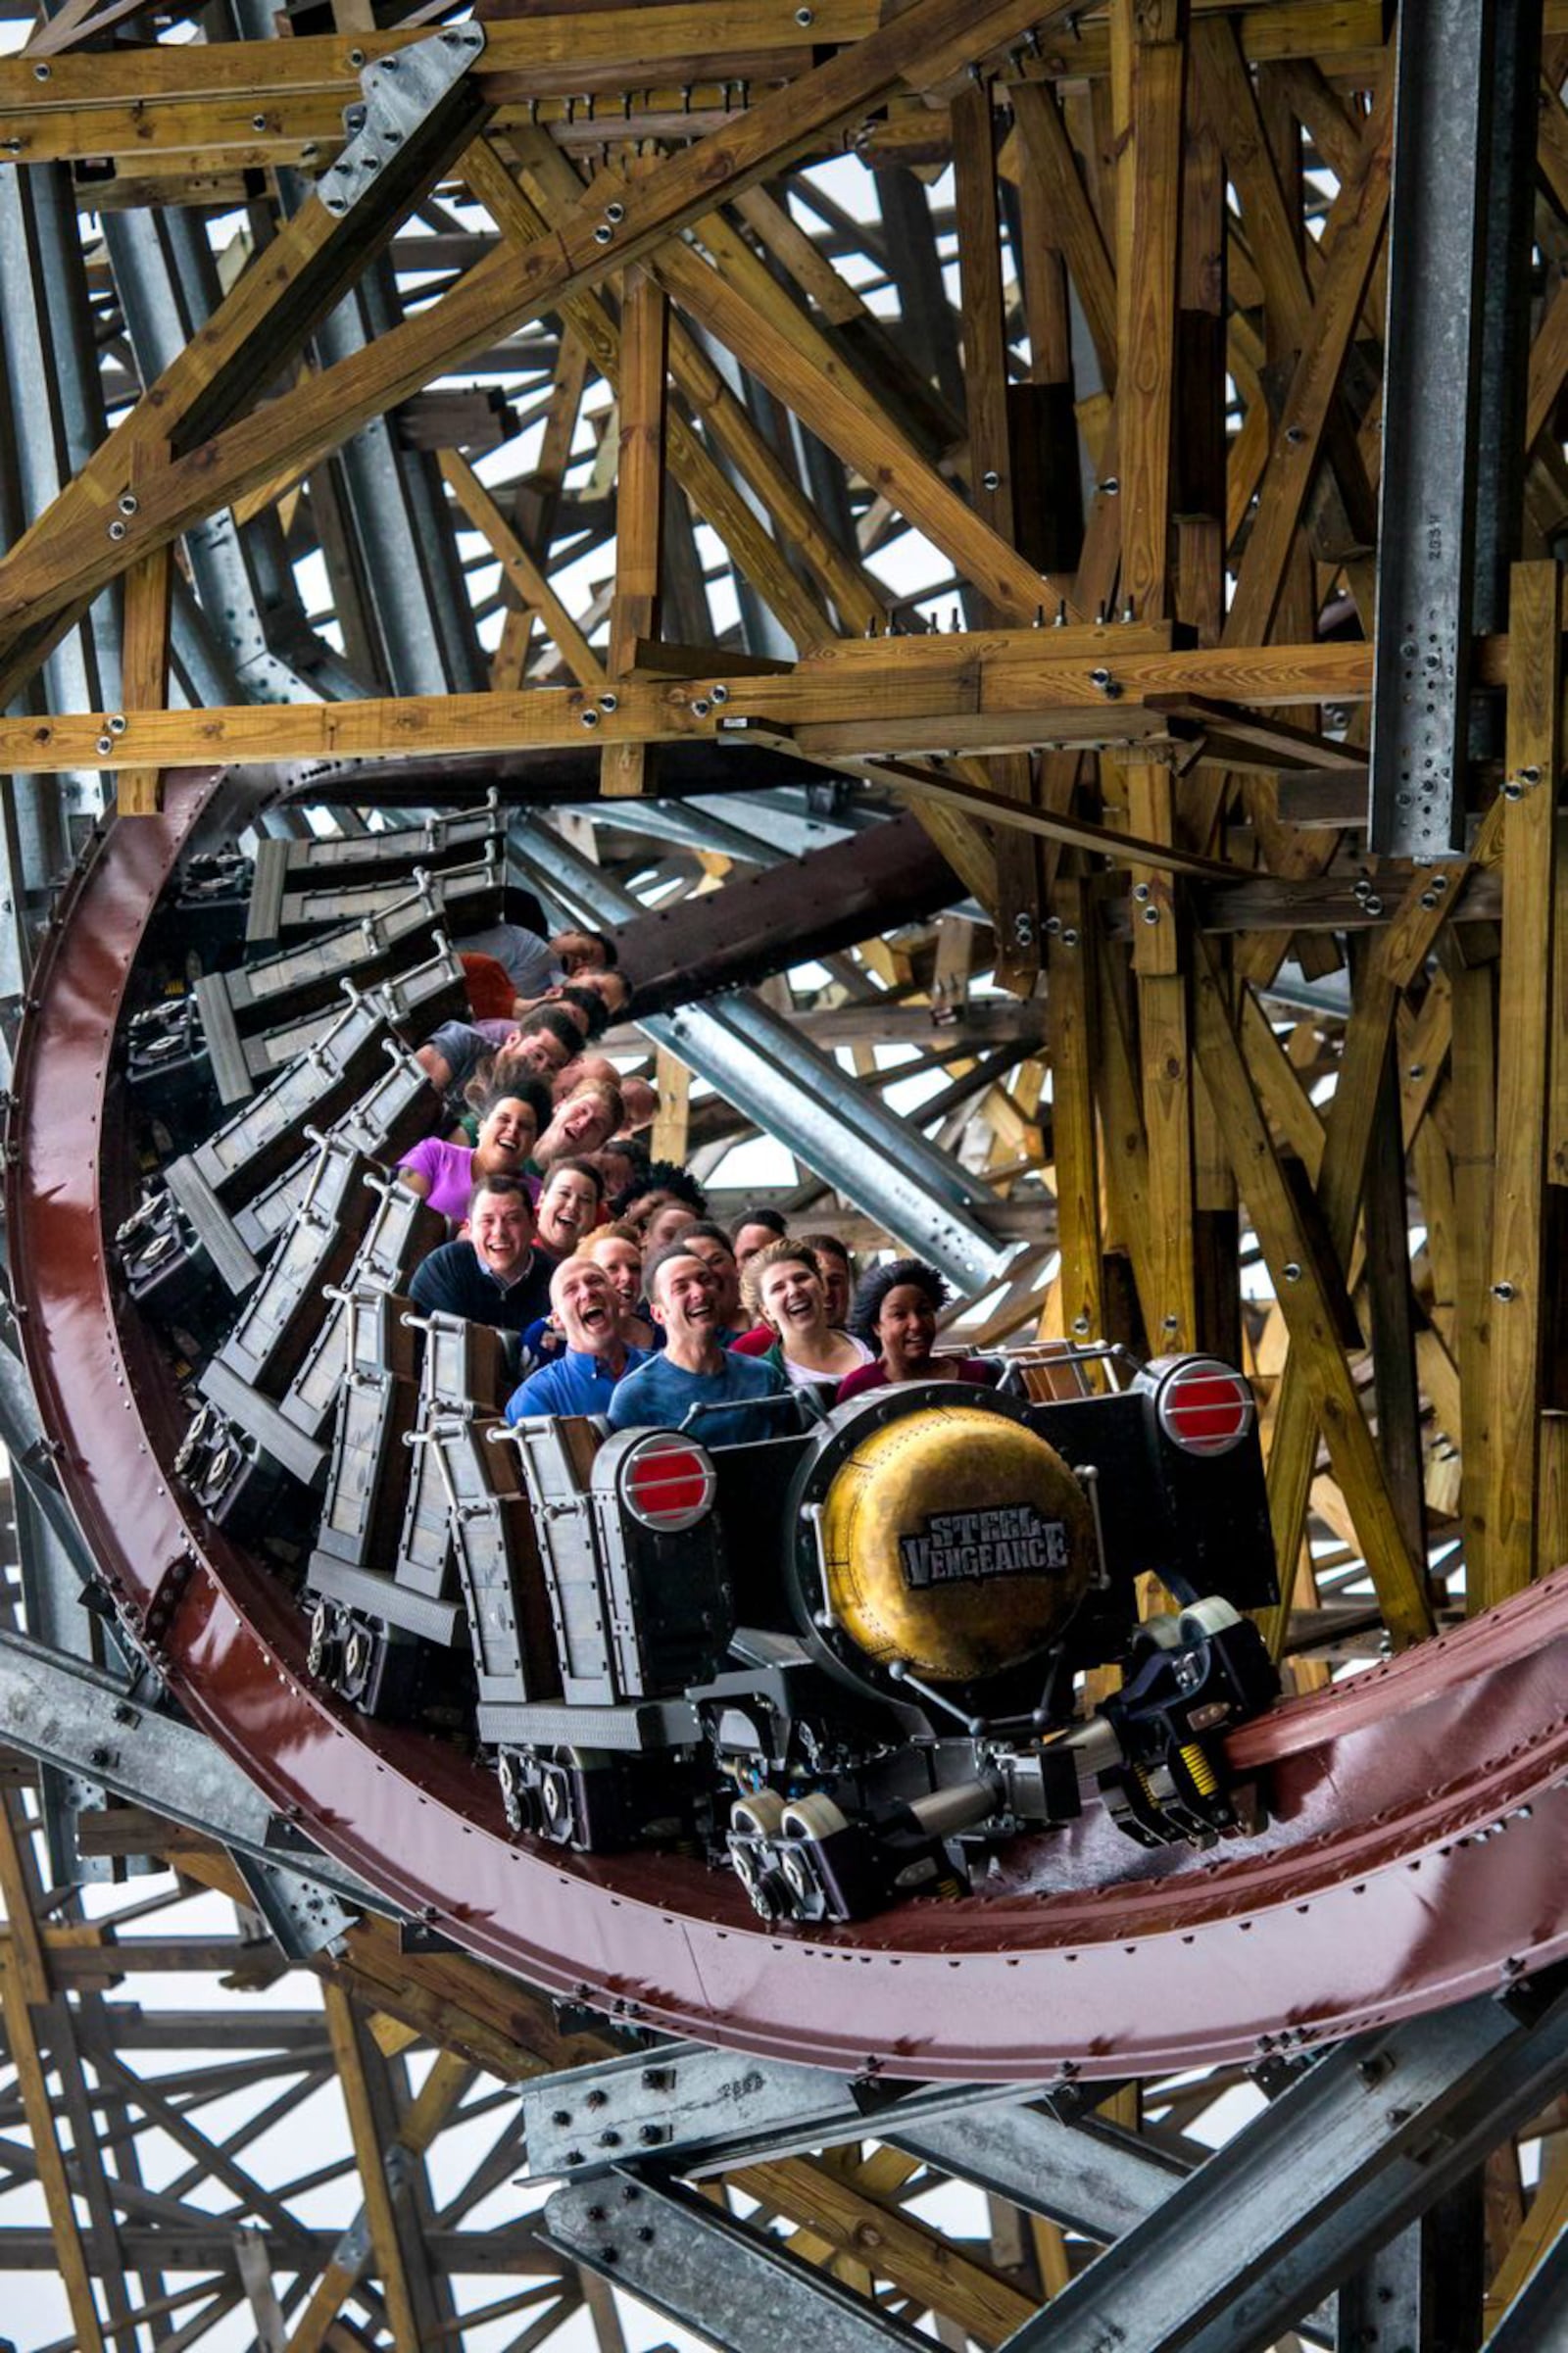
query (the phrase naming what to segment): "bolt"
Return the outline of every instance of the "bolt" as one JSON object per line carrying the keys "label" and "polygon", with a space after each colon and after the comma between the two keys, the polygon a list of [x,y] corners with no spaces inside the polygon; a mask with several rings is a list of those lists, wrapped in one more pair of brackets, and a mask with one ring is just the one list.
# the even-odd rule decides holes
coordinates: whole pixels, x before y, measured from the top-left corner
{"label": "bolt", "polygon": [[593,230],[595,241],[602,246],[608,245],[612,239],[613,231],[609,222],[602,222]]}
{"label": "bolt", "polygon": [[138,510],[139,502],[137,496],[129,490],[122,493],[117,503],[121,514],[129,516],[135,515]]}
{"label": "bolt", "polygon": [[600,2134],[600,2142],[602,2146],[612,2148],[618,2147],[621,2143],[622,2136],[619,2132],[610,2128]]}
{"label": "bolt", "polygon": [[586,2219],[593,2223],[602,2223],[606,2218],[606,2210],[601,2204],[593,2204],[586,2209]]}
{"label": "bolt", "polygon": [[1532,786],[1540,782],[1541,776],[1541,770],[1539,766],[1531,764],[1521,768],[1520,773],[1521,779],[1524,784]]}
{"label": "bolt", "polygon": [[47,63],[40,62],[34,66],[33,71],[34,78],[40,82],[46,82],[51,78],[52,69]]}
{"label": "bolt", "polygon": [[1099,667],[1091,672],[1091,683],[1102,692],[1107,690],[1112,682],[1112,673],[1106,667]]}
{"label": "bolt", "polygon": [[700,719],[709,715],[710,707],[710,702],[705,698],[700,698],[693,701],[690,707],[691,714]]}
{"label": "bolt", "polygon": [[99,757],[106,757],[113,751],[113,741],[107,734],[97,738],[96,749]]}
{"label": "bolt", "polygon": [[982,476],[983,487],[990,491],[997,491],[1000,487],[1002,478],[999,472],[994,469],[988,469]]}
{"label": "bolt", "polygon": [[814,21],[814,13],[811,8],[802,6],[795,11],[795,20],[798,25],[804,28],[808,28]]}
{"label": "bolt", "polygon": [[1505,800],[1515,803],[1521,799],[1523,794],[1523,787],[1515,778],[1509,778],[1503,784],[1502,793]]}
{"label": "bolt", "polygon": [[1301,444],[1306,438],[1304,428],[1298,424],[1293,424],[1287,428],[1285,436],[1287,442],[1293,446]]}
{"label": "bolt", "polygon": [[710,698],[712,703],[721,705],[729,699],[730,690],[724,682],[720,681],[714,683],[710,690]]}
{"label": "bolt", "polygon": [[1428,909],[1435,909],[1440,906],[1439,894],[1429,889],[1423,891],[1420,895],[1419,903],[1422,907]]}
{"label": "bolt", "polygon": [[259,132],[265,131],[268,126],[268,119],[265,114],[258,114],[252,117],[252,128]]}
{"label": "bolt", "polygon": [[1515,1298],[1515,1286],[1509,1281],[1504,1280],[1492,1285],[1492,1294],[1499,1302],[1508,1303]]}
{"label": "bolt", "polygon": [[1159,909],[1152,906],[1146,906],[1143,910],[1143,920],[1146,925],[1156,925],[1160,919]]}
{"label": "bolt", "polygon": [[348,62],[351,68],[357,70],[363,67],[366,61],[366,54],[363,48],[355,47],[348,52]]}
{"label": "bolt", "polygon": [[1152,886],[1146,882],[1139,882],[1133,886],[1132,895],[1135,900],[1141,903],[1148,901],[1152,894]]}
{"label": "bolt", "polygon": [[1384,904],[1380,897],[1370,893],[1362,903],[1365,912],[1372,916],[1380,915],[1384,910]]}
{"label": "bolt", "polygon": [[580,720],[583,727],[589,729],[596,728],[600,722],[600,715],[598,711],[589,709],[583,711],[580,714]]}
{"label": "bolt", "polygon": [[600,2260],[607,2265],[614,2265],[618,2260],[618,2250],[612,2246],[606,2246],[600,2249]]}
{"label": "bolt", "polygon": [[1290,1261],[1285,1264],[1282,1271],[1286,1282],[1294,1284],[1300,1281],[1302,1273],[1301,1267],[1298,1262]]}
{"label": "bolt", "polygon": [[606,218],[612,224],[618,224],[625,219],[625,205],[618,200],[612,200],[606,205]]}
{"label": "bolt", "polygon": [[108,535],[112,542],[122,541],[126,535],[127,526],[122,520],[118,519],[111,521],[108,527]]}
{"label": "bolt", "polygon": [[645,2225],[638,2228],[635,2234],[639,2242],[646,2244],[653,2242],[655,2235],[653,2228]]}
{"label": "bolt", "polygon": [[1081,1313],[1074,1318],[1072,1329],[1075,1335],[1082,1337],[1087,1335],[1091,1329],[1090,1320],[1087,1314]]}
{"label": "bolt", "polygon": [[612,712],[618,708],[618,696],[613,692],[606,692],[600,696],[599,701],[601,710],[607,712]]}
{"label": "bolt", "polygon": [[1175,1333],[1179,1328],[1179,1318],[1173,1314],[1167,1314],[1162,1320],[1162,1329],[1168,1333]]}
{"label": "bolt", "polygon": [[1113,475],[1105,478],[1099,483],[1098,487],[1100,494],[1108,497],[1113,497],[1119,494],[1119,479]]}
{"label": "bolt", "polygon": [[1079,939],[1079,931],[1074,927],[1068,926],[1063,929],[1061,936],[1063,946],[1070,949],[1077,946]]}

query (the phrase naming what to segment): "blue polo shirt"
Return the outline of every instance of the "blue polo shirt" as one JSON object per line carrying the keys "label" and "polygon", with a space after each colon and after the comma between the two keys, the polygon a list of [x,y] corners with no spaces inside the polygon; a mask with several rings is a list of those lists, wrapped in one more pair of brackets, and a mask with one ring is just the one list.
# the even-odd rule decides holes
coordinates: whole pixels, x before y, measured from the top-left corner
{"label": "blue polo shirt", "polygon": [[616,1387],[608,1411],[612,1428],[656,1427],[679,1429],[692,1405],[734,1407],[724,1411],[703,1413],[690,1426],[690,1435],[706,1446],[733,1445],[797,1434],[801,1426],[799,1412],[757,1408],[762,1398],[791,1394],[789,1383],[771,1364],[725,1351],[717,1374],[700,1376],[676,1366],[663,1354],[654,1355]]}
{"label": "blue polo shirt", "polygon": [[[529,1375],[514,1393],[506,1407],[506,1418],[513,1423],[529,1416],[590,1415],[607,1412],[616,1382],[605,1360],[590,1352],[567,1350]],[[623,1377],[648,1361],[648,1351],[628,1348]]]}

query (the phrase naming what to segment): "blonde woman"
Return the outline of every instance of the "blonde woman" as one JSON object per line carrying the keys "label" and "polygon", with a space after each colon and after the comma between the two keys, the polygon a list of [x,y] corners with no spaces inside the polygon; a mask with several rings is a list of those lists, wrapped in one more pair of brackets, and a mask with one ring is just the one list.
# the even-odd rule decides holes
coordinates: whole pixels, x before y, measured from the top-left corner
{"label": "blonde woman", "polygon": [[828,1321],[825,1285],[815,1252],[805,1243],[780,1238],[755,1252],[742,1270],[742,1295],[749,1313],[769,1325],[778,1337],[766,1355],[796,1388],[830,1384],[834,1389],[851,1373],[870,1362],[872,1353],[865,1344]]}

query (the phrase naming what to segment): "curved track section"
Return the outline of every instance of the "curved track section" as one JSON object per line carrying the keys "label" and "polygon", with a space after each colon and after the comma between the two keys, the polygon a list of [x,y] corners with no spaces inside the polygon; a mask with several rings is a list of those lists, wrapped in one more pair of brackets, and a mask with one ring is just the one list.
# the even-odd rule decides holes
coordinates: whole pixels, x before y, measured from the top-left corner
{"label": "curved track section", "polygon": [[123,1613],[197,1719],[321,1845],[463,1944],[541,1985],[669,2030],[784,2058],[917,2078],[1040,2082],[1068,2062],[1090,2074],[1174,2069],[1339,2034],[1488,1988],[1568,1950],[1568,1571],[1449,1637],[1245,1730],[1232,1754],[1268,1775],[1275,1812],[1269,1831],[1211,1859],[1150,1860],[1092,1819],[1071,1838],[1020,1847],[1017,1866],[963,1903],[922,1903],[830,1934],[760,1928],[735,1883],[675,1857],[639,1855],[588,1862],[508,1838],[493,1777],[417,1735],[359,1720],[307,1680],[302,1624],[286,1593],[196,1514],[168,1472],[181,1430],[172,1383],[158,1343],[119,1301],[105,1239],[131,1197],[130,1143],[118,1103],[115,1041],[131,966],[158,897],[198,829],[220,821],[222,779],[188,773],[171,780],[164,818],[121,820],[96,842],[64,896],[20,1041],[7,1191],[12,1264],[26,1356],[63,1481]]}

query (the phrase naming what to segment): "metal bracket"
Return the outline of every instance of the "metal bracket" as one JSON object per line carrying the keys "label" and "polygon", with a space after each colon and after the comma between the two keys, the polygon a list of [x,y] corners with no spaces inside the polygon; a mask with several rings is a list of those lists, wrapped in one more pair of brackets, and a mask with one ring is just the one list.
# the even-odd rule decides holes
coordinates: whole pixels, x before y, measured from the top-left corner
{"label": "metal bracket", "polygon": [[873,2107],[879,2138],[928,2119],[988,2102],[1016,2102],[1027,2095],[1016,2085],[889,2086],[889,2097],[881,2101],[865,2083],[821,2069],[772,2062],[692,2044],[669,2044],[649,2052],[571,2071],[523,2085],[522,2096],[530,2170],[535,2176],[592,2177],[643,2156],[677,2160],[683,2172],[813,2148],[864,2136]]}
{"label": "metal bracket", "polygon": [[317,190],[327,211],[335,217],[347,215],[436,106],[466,74],[484,48],[486,37],[481,25],[471,23],[447,28],[428,39],[387,55],[365,68],[360,77],[363,99],[345,110],[344,120],[351,136],[348,145],[320,179]]}
{"label": "metal bracket", "polygon": [[338,1943],[359,1916],[340,1903],[330,1889],[298,1874],[293,1868],[235,1852],[233,1861],[249,1891],[256,1909],[266,1922],[283,1952],[292,1961],[304,1961],[318,1951]]}

